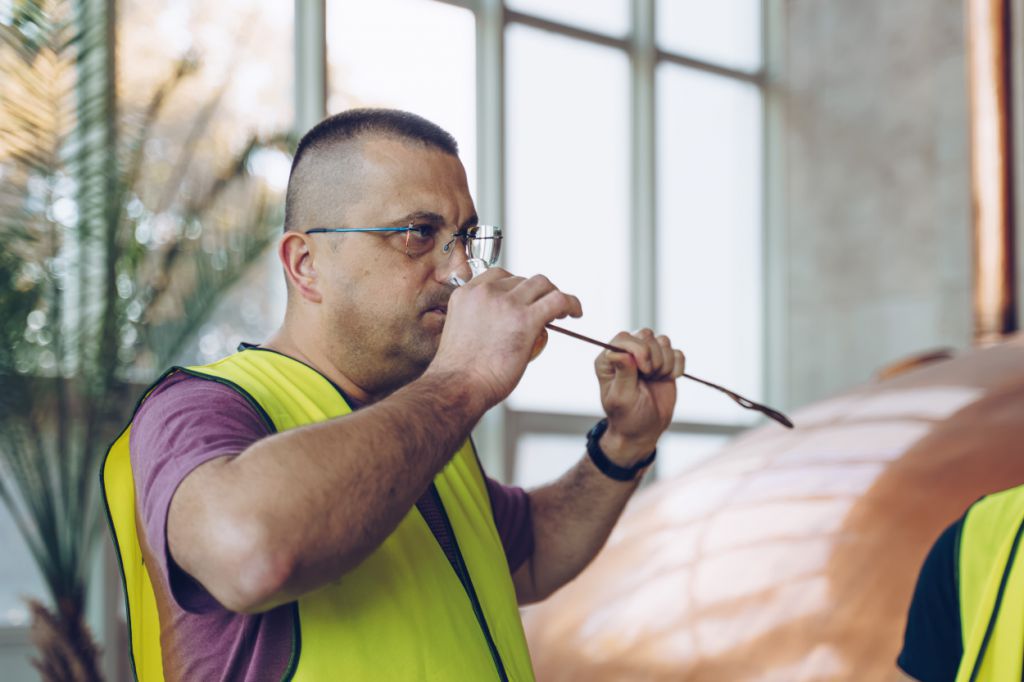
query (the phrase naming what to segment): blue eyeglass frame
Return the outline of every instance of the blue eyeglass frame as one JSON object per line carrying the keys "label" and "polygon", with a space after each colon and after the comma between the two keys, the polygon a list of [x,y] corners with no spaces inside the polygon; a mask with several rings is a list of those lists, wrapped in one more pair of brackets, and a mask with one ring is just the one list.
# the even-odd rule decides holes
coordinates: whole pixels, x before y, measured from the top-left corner
{"label": "blue eyeglass frame", "polygon": [[[319,227],[306,230],[304,234],[331,233],[360,232],[405,232],[408,237],[408,232],[417,231],[421,229],[413,225],[408,225],[401,227],[367,227],[345,228],[335,228]],[[453,243],[460,238],[468,238],[477,239],[469,234],[467,227],[457,232],[451,233],[451,239],[442,246],[442,253],[447,254],[450,250]],[[481,239],[502,239],[501,229],[495,226],[499,234],[495,237],[486,237]]]}

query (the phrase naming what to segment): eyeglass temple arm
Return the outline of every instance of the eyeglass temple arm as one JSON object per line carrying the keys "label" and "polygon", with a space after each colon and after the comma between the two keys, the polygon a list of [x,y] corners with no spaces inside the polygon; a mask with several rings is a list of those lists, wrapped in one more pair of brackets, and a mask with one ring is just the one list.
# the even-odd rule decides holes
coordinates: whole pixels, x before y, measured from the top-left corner
{"label": "eyeglass temple arm", "polygon": [[[769,407],[748,399],[732,391],[714,383],[684,372],[682,376],[689,379],[720,391],[728,396],[742,407],[760,412],[788,428],[794,428],[791,420],[782,413]],[[546,328],[615,352],[628,353],[626,349],[605,343],[549,323]]]}

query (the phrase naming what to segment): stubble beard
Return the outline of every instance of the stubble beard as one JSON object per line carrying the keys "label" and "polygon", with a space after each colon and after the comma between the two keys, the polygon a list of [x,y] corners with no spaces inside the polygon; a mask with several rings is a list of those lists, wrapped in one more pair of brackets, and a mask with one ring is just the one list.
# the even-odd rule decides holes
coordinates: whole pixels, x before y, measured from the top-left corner
{"label": "stubble beard", "polygon": [[438,350],[441,333],[424,328],[422,318],[418,318],[410,325],[397,325],[397,329],[387,330],[381,329],[369,330],[369,342],[378,341],[382,338],[389,338],[398,340],[385,347],[378,357],[375,380],[387,385],[388,394],[415,380],[421,376],[433,360]]}

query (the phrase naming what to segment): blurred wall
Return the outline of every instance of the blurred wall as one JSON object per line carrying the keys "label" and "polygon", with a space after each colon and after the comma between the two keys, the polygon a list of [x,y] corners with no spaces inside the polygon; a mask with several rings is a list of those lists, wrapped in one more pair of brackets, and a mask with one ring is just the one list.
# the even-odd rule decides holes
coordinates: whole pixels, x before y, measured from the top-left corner
{"label": "blurred wall", "polygon": [[877,368],[906,355],[941,346],[966,347],[971,340],[971,265],[969,172],[963,0],[783,0],[769,3],[774,12],[769,57],[774,121],[768,190],[774,205],[769,216],[770,263],[780,270],[768,308],[774,361],[780,365],[778,401],[789,406],[804,404],[868,379]]}

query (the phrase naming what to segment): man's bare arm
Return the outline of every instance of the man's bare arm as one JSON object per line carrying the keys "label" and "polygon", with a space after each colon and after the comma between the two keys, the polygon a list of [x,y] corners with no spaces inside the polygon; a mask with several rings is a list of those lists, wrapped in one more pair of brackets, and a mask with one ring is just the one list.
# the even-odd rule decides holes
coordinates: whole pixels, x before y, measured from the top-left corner
{"label": "man's bare arm", "polygon": [[629,498],[636,489],[640,479],[629,482],[614,481],[603,474],[585,457],[555,482],[529,492],[534,539],[534,554],[512,575],[519,603],[526,604],[543,600],[582,571],[603,546]]}
{"label": "man's bare arm", "polygon": [[[581,315],[580,301],[557,290],[545,277],[520,278],[494,268],[451,294],[447,319],[435,359],[421,377],[386,398],[351,415],[287,431],[258,441],[239,455],[207,462],[186,476],[172,498],[167,521],[168,546],[173,560],[227,608],[241,612],[258,612],[292,600],[335,579],[356,566],[390,534],[469,433],[484,411],[508,395],[521,378],[534,344],[545,324],[560,317]],[[465,353],[485,345],[487,353]]]}
{"label": "man's bare arm", "polygon": [[[529,493],[530,507],[534,529],[534,554],[513,576],[519,603],[542,600],[572,579],[591,561],[607,540],[611,530],[637,485],[636,481],[617,481],[602,474],[586,456],[582,461],[553,483]],[[601,436],[599,444],[606,457],[619,466],[632,468],[648,456],[671,421],[676,402],[676,382],[686,367],[686,358],[666,336],[655,336],[651,330],[645,329],[633,334],[621,332],[611,342],[626,352],[604,351],[593,361],[601,391],[601,406],[608,418],[607,429]]]}
{"label": "man's bare arm", "polygon": [[[530,493],[535,543],[533,555],[513,576],[520,604],[543,599],[573,578],[590,562],[604,544],[630,496],[636,488],[637,481],[624,482],[612,479],[601,473],[587,456],[555,483]],[[647,457],[670,422],[676,399],[675,381],[685,369],[685,358],[681,351],[672,348],[670,340],[645,329],[633,334],[621,331],[612,342],[626,352],[602,352],[594,362],[601,390],[602,405],[608,417],[608,425],[598,444],[607,457],[621,467],[631,468]]]}
{"label": "man's bare arm", "polygon": [[220,458],[202,465],[186,477],[172,499],[168,517],[168,543],[173,559],[228,609],[246,612],[262,611],[288,601],[345,573],[371,553],[394,529],[465,438],[484,409],[453,376],[427,375],[380,402],[344,417],[280,433],[258,441],[236,457]]}

